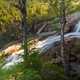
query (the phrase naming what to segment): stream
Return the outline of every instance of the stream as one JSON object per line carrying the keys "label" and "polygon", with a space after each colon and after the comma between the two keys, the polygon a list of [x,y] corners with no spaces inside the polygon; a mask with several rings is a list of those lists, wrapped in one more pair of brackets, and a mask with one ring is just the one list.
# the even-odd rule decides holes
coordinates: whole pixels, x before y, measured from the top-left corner
{"label": "stream", "polygon": [[[52,47],[55,47],[58,42],[60,45],[61,36],[59,35],[57,36],[53,35],[55,36],[50,36],[44,40],[40,41],[36,44],[36,48],[40,50],[40,53],[46,52],[48,50]],[[3,69],[7,69],[12,68],[10,67],[14,65],[15,64],[19,64],[17,63],[23,62],[23,60],[22,56],[24,53],[23,52],[25,51],[21,50],[18,52],[16,53],[18,54],[13,54],[9,56],[8,57],[5,61],[6,61],[6,64],[1,68]],[[72,32],[68,33],[67,33],[63,36],[66,38],[67,37],[72,38],[76,38],[80,39],[80,21],[78,21],[78,22],[75,26]]]}
{"label": "stream", "polygon": [[[61,35],[57,35],[59,36],[50,36],[44,40],[43,41],[39,41],[36,46],[36,48],[39,48],[41,53],[46,51],[53,46],[53,47],[57,46],[54,44],[60,43],[61,37]],[[75,26],[73,30],[73,32],[68,33],[64,35],[65,39],[66,37],[73,38],[80,38],[80,20]]]}

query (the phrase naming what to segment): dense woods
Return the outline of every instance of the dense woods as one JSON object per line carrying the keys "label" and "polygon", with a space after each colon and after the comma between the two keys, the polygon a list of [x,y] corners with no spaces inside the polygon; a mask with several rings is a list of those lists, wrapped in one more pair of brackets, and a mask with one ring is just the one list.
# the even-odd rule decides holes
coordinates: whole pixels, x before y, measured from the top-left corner
{"label": "dense woods", "polygon": [[0,80],[50,80],[48,79],[53,80],[79,80],[80,78],[80,53],[80,0],[76,1],[78,0],[0,0]]}

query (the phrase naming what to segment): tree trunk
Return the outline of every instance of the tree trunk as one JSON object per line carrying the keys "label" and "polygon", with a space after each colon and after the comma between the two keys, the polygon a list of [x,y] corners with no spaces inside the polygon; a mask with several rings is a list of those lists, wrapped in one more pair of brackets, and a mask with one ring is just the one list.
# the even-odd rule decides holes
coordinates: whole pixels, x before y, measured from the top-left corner
{"label": "tree trunk", "polygon": [[23,39],[23,44],[24,54],[24,58],[25,66],[26,64],[28,53],[27,41],[28,35],[28,28],[26,20],[27,15],[26,17],[27,14],[26,9],[26,0],[19,0],[20,8],[20,10],[22,14],[22,27]]}
{"label": "tree trunk", "polygon": [[61,25],[61,53],[62,61],[64,68],[65,79],[68,80],[69,80],[69,66],[68,57],[67,57],[65,52],[64,49],[64,28],[66,24],[66,17],[65,8],[66,10],[65,5],[65,0],[61,0],[60,5],[60,15],[61,15],[60,19],[61,23],[60,21]]}

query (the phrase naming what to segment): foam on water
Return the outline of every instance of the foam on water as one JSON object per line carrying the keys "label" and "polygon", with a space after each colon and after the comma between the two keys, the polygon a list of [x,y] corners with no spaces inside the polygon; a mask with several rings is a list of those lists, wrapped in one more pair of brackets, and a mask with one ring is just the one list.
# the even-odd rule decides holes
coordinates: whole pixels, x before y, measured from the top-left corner
{"label": "foam on water", "polygon": [[[36,48],[40,48],[41,50],[41,52],[46,51],[48,51],[46,50],[53,46],[55,46],[56,41],[57,42],[60,42],[61,38],[61,36],[59,35],[57,36],[51,36],[42,41],[38,41],[40,42],[38,43]],[[73,31],[73,32],[68,33],[63,36],[65,37],[76,38],[80,38],[80,20],[76,25]]]}
{"label": "foam on water", "polygon": [[74,30],[72,31],[76,32],[80,32],[80,20],[75,26]]}
{"label": "foam on water", "polygon": [[[39,41],[36,46],[37,49],[40,49],[40,52],[45,52],[46,51],[53,46],[53,47],[57,45],[55,45],[58,41],[60,44],[61,36],[59,35],[57,36],[50,36],[44,40],[43,41]],[[16,63],[22,62],[23,60],[23,58],[19,55],[20,54],[25,54],[23,53],[24,51],[23,50],[16,53],[20,53],[18,54],[17,54],[13,54],[6,59],[6,63],[7,62],[3,67],[3,69],[5,68],[9,69],[8,68]],[[80,20],[76,25],[73,31],[73,32],[65,34],[64,37],[75,38],[80,38]]]}

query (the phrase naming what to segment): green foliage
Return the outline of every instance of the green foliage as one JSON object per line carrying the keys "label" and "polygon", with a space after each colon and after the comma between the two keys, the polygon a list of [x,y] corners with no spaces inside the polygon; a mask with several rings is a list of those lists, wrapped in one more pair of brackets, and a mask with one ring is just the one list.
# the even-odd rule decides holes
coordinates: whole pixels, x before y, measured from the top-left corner
{"label": "green foliage", "polygon": [[38,20],[42,18],[43,16],[44,18],[48,16],[49,8],[49,4],[50,3],[46,2],[47,3],[43,2],[32,0],[33,1],[29,1],[28,4],[27,10],[28,18],[29,22],[33,22],[32,21],[37,19]]}
{"label": "green foliage", "polygon": [[[27,57],[25,63],[24,65],[24,63],[14,66],[16,67],[12,67],[12,69],[8,70],[3,70],[0,68],[0,76],[0,80],[12,80],[10,79],[17,80],[50,80],[48,79],[53,80],[64,80],[64,74],[63,67],[60,65],[56,64],[52,64],[48,62],[45,63],[44,60],[43,62],[40,56],[37,52],[33,52],[29,55],[24,57]],[[60,14],[59,9],[60,11],[60,3],[59,5],[58,0],[28,0],[27,7],[27,17],[28,21],[30,24],[35,21],[49,18],[49,17],[53,17],[61,15]],[[9,0],[0,0],[0,26],[1,24],[0,29],[1,31],[6,32],[6,29],[10,29],[10,30],[12,29],[11,26],[4,26],[9,24],[12,23],[17,22],[21,20],[21,14],[19,9],[14,6],[14,5],[16,2],[14,3]],[[69,10],[69,14],[70,13],[77,11],[80,11],[80,4],[79,6],[80,0],[78,4],[75,0],[64,0],[66,1],[67,9]],[[0,64],[1,66],[2,68],[2,64],[1,63],[6,63],[3,60],[5,59],[2,59]],[[15,30],[11,33],[14,33],[14,31],[16,35],[16,31]],[[24,66],[27,64],[27,65],[25,68]],[[56,24],[55,25],[56,27]],[[8,33],[8,30],[7,31]]]}
{"label": "green foliage", "polygon": [[[53,64],[49,62],[46,62],[43,67],[42,69],[42,73],[41,74],[43,78],[43,80],[50,80],[48,79],[53,80],[64,80],[65,76],[64,75],[63,67],[62,66],[57,64]],[[45,75],[46,75],[46,76],[45,77]]]}
{"label": "green foliage", "polygon": [[[55,16],[59,16],[59,15],[60,11],[59,13],[60,8],[58,7],[60,7],[60,3],[59,2],[61,1],[55,0],[45,0],[47,1],[43,0],[29,0],[27,3],[27,15],[29,23],[35,20],[43,19],[43,17],[47,19],[48,17]],[[0,0],[0,22],[1,24],[5,23],[8,24],[6,23],[11,23],[15,21],[20,21],[21,20],[21,16],[20,11],[16,6],[15,8],[15,5],[19,5],[18,2],[19,1],[13,0],[14,1],[6,0]],[[69,10],[69,13],[77,11],[80,11],[80,4],[79,6],[80,1],[77,1],[77,2],[74,0],[65,0],[66,5],[67,9],[68,12]]]}
{"label": "green foliage", "polygon": [[0,0],[0,24],[5,24],[3,23],[7,24],[12,23],[15,21],[19,21],[20,19],[20,14],[19,10],[9,3],[9,1],[5,0]]}
{"label": "green foliage", "polygon": [[16,80],[14,79],[18,80],[18,77],[19,79],[22,73],[22,64],[17,64],[19,65],[16,65],[10,69],[6,70],[8,69],[4,69],[0,68],[0,80]]}
{"label": "green foliage", "polygon": [[21,80],[42,80],[40,75],[39,72],[33,69],[30,68],[25,70],[24,75],[23,75]]}
{"label": "green foliage", "polygon": [[[44,19],[47,19],[51,17],[59,16],[60,14],[60,1],[56,0],[45,0],[47,1],[43,0],[28,0],[27,4],[26,8],[27,6],[27,20],[29,24],[32,24],[32,22]],[[1,24],[0,28],[0,32],[3,31],[1,32],[6,32],[6,29],[8,29],[12,26],[5,26],[10,24],[12,23],[15,23],[21,21],[21,14],[19,8],[18,9],[15,5],[19,6],[18,1],[19,0],[11,0],[13,1],[9,0],[0,0],[0,26]],[[75,2],[77,1],[75,0],[65,0],[66,6],[67,12],[66,10],[67,14],[68,14],[72,13],[76,11],[80,11],[80,4],[79,6],[80,1]]]}
{"label": "green foliage", "polygon": [[[19,64],[14,66],[7,70],[8,69],[3,69],[1,68],[2,66],[0,68],[0,80],[11,80],[9,79],[18,80],[50,80],[48,79],[53,80],[58,80],[58,78],[62,80],[63,80],[63,68],[61,66],[54,64],[52,64],[48,62],[45,63],[44,60],[43,62],[40,56],[37,52],[33,52],[33,54],[29,55],[27,58],[28,61],[27,62],[29,63],[23,64],[25,63],[21,63]],[[27,64],[29,64],[27,66],[25,67],[26,64]]]}

